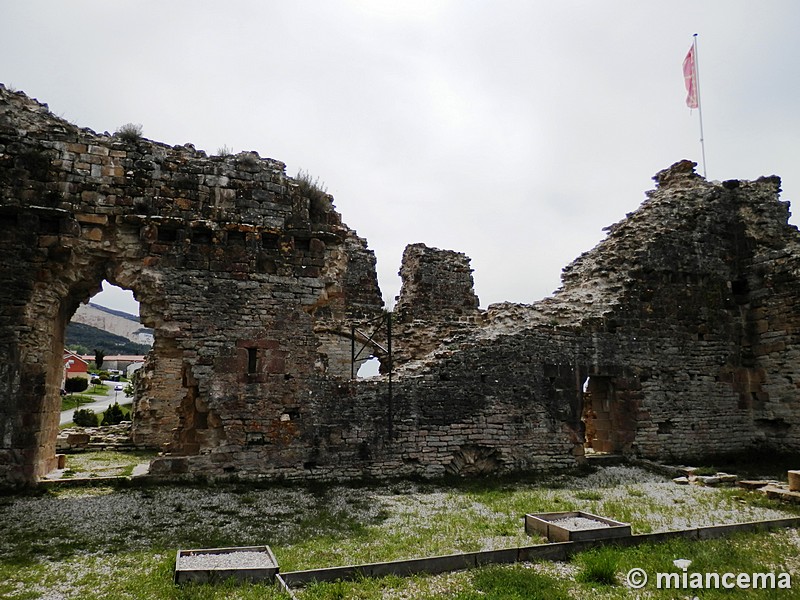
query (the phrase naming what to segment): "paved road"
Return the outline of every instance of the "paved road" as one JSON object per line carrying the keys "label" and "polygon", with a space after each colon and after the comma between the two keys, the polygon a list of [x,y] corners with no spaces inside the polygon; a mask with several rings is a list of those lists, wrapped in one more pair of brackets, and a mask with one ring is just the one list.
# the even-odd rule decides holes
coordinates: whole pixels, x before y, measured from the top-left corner
{"label": "paved road", "polygon": [[[97,400],[89,404],[84,404],[79,407],[82,409],[91,409],[96,413],[100,413],[116,402],[123,404],[131,401],[131,398],[127,398],[123,391],[117,391],[114,389],[116,385],[120,385],[116,382],[107,381],[103,382],[110,388],[105,396],[94,396]],[[61,412],[60,421],[61,425],[72,421],[73,415],[75,409],[71,409],[66,411]],[[127,384],[122,383],[123,387]]]}

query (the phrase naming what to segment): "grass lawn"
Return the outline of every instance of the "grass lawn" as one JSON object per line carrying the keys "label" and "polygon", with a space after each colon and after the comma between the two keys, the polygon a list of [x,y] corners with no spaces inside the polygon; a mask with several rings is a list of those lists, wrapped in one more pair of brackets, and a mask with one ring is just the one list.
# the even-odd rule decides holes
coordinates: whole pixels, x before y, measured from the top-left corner
{"label": "grass lawn", "polygon": [[62,397],[62,404],[61,411],[65,411],[74,409],[86,404],[94,402],[96,400],[92,396],[84,394],[69,394]]}
{"label": "grass lawn", "polygon": [[[172,576],[176,549],[269,544],[283,571],[526,545],[545,541],[525,535],[522,522],[523,513],[580,509],[631,523],[635,533],[798,515],[800,509],[770,501],[755,492],[676,485],[666,479],[631,467],[606,467],[595,472],[535,478],[427,483],[400,481],[360,485],[271,485],[163,486],[119,489],[101,488],[64,489],[31,495],[0,497],[0,597],[19,600],[36,598],[133,599],[281,598],[269,585],[173,587]],[[648,547],[603,550],[579,555],[567,563],[521,564],[434,576],[369,580],[314,585],[296,591],[300,599],[337,598],[455,599],[464,600],[500,598],[693,598],[691,591],[632,590],[625,585],[625,573],[635,565],[652,574],[674,570],[673,559],[692,559],[691,571],[717,570],[738,572],[797,571],[800,539],[795,529],[692,544],[679,541]],[[724,597],[799,598],[795,591],[760,591],[748,597],[743,590]],[[702,589],[700,598],[721,597]]]}
{"label": "grass lawn", "polygon": [[126,451],[104,450],[93,452],[83,452],[66,455],[66,463],[62,478],[85,477],[101,477],[120,476],[125,477],[130,476],[135,466],[142,463],[147,463],[155,457],[157,453],[150,451]]}

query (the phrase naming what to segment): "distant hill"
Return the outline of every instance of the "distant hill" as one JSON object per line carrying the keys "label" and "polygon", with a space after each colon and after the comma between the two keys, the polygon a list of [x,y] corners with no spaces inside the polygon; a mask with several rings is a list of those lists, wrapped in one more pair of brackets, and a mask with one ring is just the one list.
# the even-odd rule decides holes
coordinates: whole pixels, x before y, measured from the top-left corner
{"label": "distant hill", "polygon": [[92,355],[95,349],[103,350],[107,356],[120,354],[131,355],[143,355],[150,351],[151,345],[135,343],[124,337],[82,323],[70,322],[66,329],[66,347],[74,350],[80,354]]}
{"label": "distant hill", "polygon": [[127,339],[129,341],[139,345],[152,346],[153,340],[153,333],[151,329],[143,327],[139,321],[138,316],[104,307],[93,303],[80,306],[72,318],[71,323],[87,325]]}

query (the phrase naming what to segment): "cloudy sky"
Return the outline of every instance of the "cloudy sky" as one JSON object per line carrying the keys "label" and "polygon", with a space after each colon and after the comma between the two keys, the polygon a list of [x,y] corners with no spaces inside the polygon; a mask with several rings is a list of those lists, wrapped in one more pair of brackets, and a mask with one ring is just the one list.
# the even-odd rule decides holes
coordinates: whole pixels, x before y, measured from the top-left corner
{"label": "cloudy sky", "polygon": [[416,242],[464,252],[471,257],[477,291],[483,306],[503,300],[531,303],[552,293],[559,285],[561,268],[605,237],[602,229],[639,206],[655,172],[684,157],[701,162],[698,112],[686,108],[681,63],[697,32],[708,178],[719,180],[777,174],[783,177],[783,200],[799,197],[800,3],[795,0],[604,0],[493,0],[292,0],[141,0],[48,2],[39,0],[1,0],[0,81],[48,103],[53,112],[83,127],[112,132],[125,122],[142,123],[145,137],[170,144],[192,143],[212,154],[225,145],[234,151],[253,150],[286,163],[290,176],[302,168],[323,181],[347,224],[368,240],[377,257],[381,287],[389,305],[399,290],[398,270],[404,246]]}

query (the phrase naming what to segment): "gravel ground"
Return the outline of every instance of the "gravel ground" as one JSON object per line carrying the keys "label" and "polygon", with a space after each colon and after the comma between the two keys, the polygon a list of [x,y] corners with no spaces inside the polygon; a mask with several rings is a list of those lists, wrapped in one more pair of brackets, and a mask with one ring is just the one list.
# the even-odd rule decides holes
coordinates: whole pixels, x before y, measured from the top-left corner
{"label": "gravel ground", "polygon": [[[491,521],[509,518],[459,491],[429,483],[395,482],[383,488],[330,487],[322,497],[301,486],[256,489],[225,487],[157,487],[145,489],[73,488],[50,495],[0,498],[0,529],[9,535],[0,535],[0,556],[15,547],[15,532],[40,531],[57,542],[61,538],[86,538],[100,546],[123,537],[127,549],[144,549],[182,538],[188,528],[201,533],[205,531],[241,541],[238,545],[279,545],[296,538],[306,526],[304,519],[320,510],[328,512],[332,526],[343,521],[377,525],[388,531],[406,527],[410,523],[425,523],[435,536],[440,515],[449,510]],[[648,522],[651,532],[794,516],[789,511],[732,501],[715,489],[699,486],[679,486],[662,477],[634,467],[605,467],[585,476],[557,476],[541,485],[513,484],[513,489],[534,493],[543,501],[575,504],[585,511],[629,523],[629,519],[609,514],[612,510]],[[501,536],[488,530],[482,550],[531,543],[520,526],[515,532]],[[318,535],[323,524],[307,534]],[[520,513],[537,511],[533,505]],[[585,497],[600,499],[595,501],[581,500]]]}
{"label": "gravel ground", "polygon": [[204,570],[227,569],[263,569],[276,567],[269,555],[265,552],[247,551],[237,552],[193,554],[181,556],[176,567],[181,570]]}
{"label": "gravel ground", "polygon": [[[13,555],[22,543],[34,546],[38,583],[9,581],[13,593],[38,593],[40,598],[79,598],[82,579],[106,570],[136,573],[142,568],[129,552],[137,550],[172,557],[176,548],[270,545],[284,570],[371,561],[371,556],[381,556],[387,540],[398,531],[408,533],[410,542],[397,550],[399,559],[481,549],[494,549],[528,545],[540,541],[525,535],[521,516],[526,512],[580,510],[626,522],[637,521],[640,533],[795,516],[779,505],[761,506],[743,498],[748,492],[727,492],[703,486],[677,486],[670,480],[637,468],[619,466],[602,468],[589,474],[559,475],[531,482],[512,482],[471,492],[439,484],[402,481],[362,487],[330,486],[311,488],[300,486],[167,486],[138,489],[72,488],[38,495],[0,497],[0,557]],[[384,598],[414,598],[459,588],[470,577],[462,572],[413,581],[402,590],[387,591]],[[309,562],[303,549],[315,550],[314,540],[332,539],[342,542]],[[549,563],[528,568],[571,572],[575,566]],[[286,552],[300,548],[302,566],[286,564]],[[464,521],[486,524],[462,535],[459,529]],[[357,533],[362,527],[373,531],[369,542],[360,542]],[[447,521],[448,515],[459,515],[463,521]]]}
{"label": "gravel ground", "polygon": [[610,527],[610,525],[604,522],[582,517],[571,517],[550,521],[554,524],[565,529],[574,531],[583,530],[606,528]]}

